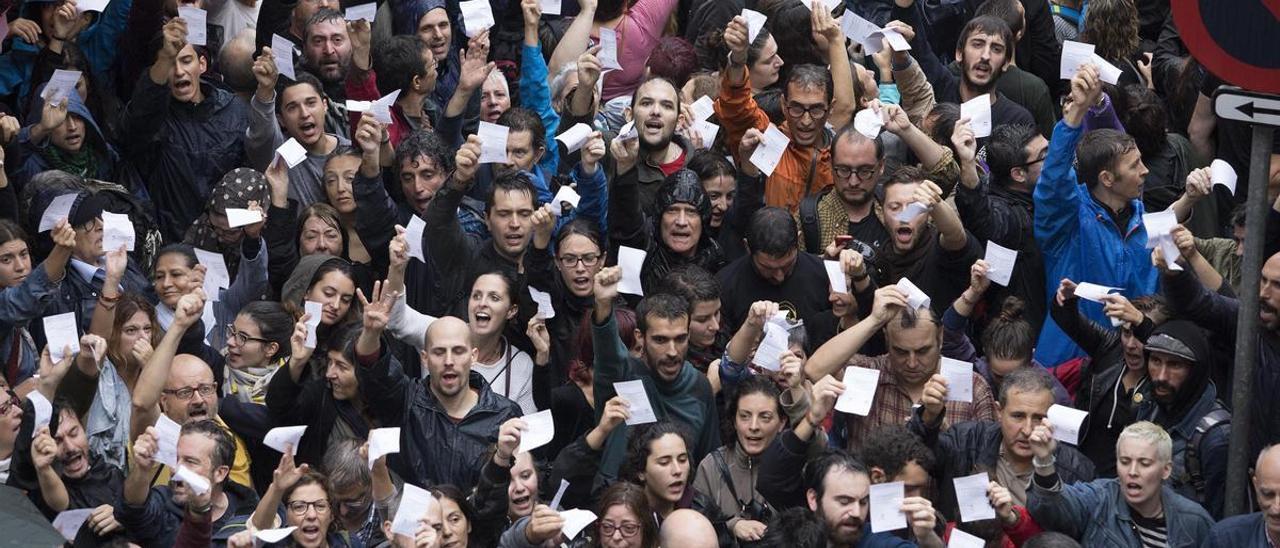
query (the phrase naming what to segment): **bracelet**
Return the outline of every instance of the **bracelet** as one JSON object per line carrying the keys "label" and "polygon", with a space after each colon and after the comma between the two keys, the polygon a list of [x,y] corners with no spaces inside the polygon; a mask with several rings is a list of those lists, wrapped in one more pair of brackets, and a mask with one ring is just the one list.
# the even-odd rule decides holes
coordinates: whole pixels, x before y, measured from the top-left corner
{"label": "bracelet", "polygon": [[211,502],[202,508],[192,507],[194,506],[189,506],[188,509],[192,514],[202,515],[210,513],[212,509],[212,502]]}
{"label": "bracelet", "polygon": [[1046,462],[1040,460],[1038,456],[1033,456],[1032,463],[1034,468],[1038,469],[1053,468],[1056,463],[1056,455],[1050,455]]}
{"label": "bracelet", "polygon": [[108,296],[104,293],[101,293],[98,298],[100,302],[108,304],[112,304],[117,303],[121,298],[121,294],[113,297]]}

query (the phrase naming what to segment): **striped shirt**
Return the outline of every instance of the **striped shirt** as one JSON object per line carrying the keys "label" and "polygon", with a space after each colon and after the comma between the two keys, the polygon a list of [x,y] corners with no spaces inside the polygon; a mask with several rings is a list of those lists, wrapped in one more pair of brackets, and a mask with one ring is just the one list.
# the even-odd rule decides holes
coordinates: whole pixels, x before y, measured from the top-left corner
{"label": "striped shirt", "polygon": [[1157,518],[1145,518],[1135,512],[1132,515],[1135,531],[1138,535],[1144,548],[1163,548],[1167,547],[1167,529],[1165,519],[1163,515]]}

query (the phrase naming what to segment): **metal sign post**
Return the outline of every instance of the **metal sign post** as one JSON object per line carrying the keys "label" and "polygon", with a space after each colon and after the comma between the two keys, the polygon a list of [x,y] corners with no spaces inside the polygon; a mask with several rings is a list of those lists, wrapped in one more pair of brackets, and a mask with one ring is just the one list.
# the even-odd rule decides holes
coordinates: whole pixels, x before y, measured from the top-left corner
{"label": "metal sign post", "polygon": [[1214,95],[1215,112],[1219,117],[1253,123],[1243,262],[1240,281],[1239,310],[1236,333],[1232,396],[1232,422],[1224,514],[1230,516],[1248,512],[1246,491],[1249,486],[1251,414],[1258,343],[1259,315],[1259,293],[1265,234],[1265,224],[1268,213],[1268,189],[1270,161],[1275,126],[1280,126],[1280,96],[1243,91],[1237,88],[1221,87]]}

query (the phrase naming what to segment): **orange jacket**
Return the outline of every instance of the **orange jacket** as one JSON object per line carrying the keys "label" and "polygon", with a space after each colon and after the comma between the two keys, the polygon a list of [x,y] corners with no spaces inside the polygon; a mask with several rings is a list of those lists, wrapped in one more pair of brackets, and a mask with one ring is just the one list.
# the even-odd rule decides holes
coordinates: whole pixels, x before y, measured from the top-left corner
{"label": "orange jacket", "polygon": [[[787,208],[794,214],[808,189],[808,194],[816,194],[833,184],[829,146],[820,148],[798,145],[793,141],[787,147],[773,173],[767,180],[765,187],[765,204]],[[736,161],[740,166],[749,159],[740,157],[735,143],[739,143],[747,130],[754,127],[762,132],[769,126],[769,119],[754,100],[748,79],[741,85],[733,85],[728,70],[724,70],[719,96],[715,102],[715,111],[725,133],[725,143],[730,144]],[[785,122],[779,126],[779,130],[790,138],[790,130]],[[817,170],[809,182],[811,167]]]}

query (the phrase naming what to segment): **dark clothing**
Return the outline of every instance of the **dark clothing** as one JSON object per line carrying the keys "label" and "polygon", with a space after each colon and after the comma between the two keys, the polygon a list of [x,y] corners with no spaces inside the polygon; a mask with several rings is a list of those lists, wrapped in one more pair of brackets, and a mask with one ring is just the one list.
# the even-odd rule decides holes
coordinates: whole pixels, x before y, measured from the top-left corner
{"label": "dark clothing", "polygon": [[1261,512],[1234,516],[1216,523],[1210,530],[1202,545],[1202,548],[1240,548],[1251,547],[1264,548],[1272,545],[1267,535],[1264,517]]}
{"label": "dark clothing", "polygon": [[935,318],[940,318],[944,312],[968,287],[969,270],[974,262],[982,256],[982,249],[974,236],[966,231],[966,245],[958,250],[948,250],[942,246],[935,231],[928,228],[926,233],[918,236],[917,248],[904,254],[889,249],[894,243],[886,243],[874,265],[872,276],[877,286],[882,287],[896,284],[903,277],[907,278],[931,298],[931,306]]}
{"label": "dark clothing", "polygon": [[368,401],[375,419],[382,424],[401,425],[401,452],[388,456],[388,466],[407,482],[421,486],[448,484],[463,486],[475,485],[479,478],[484,457],[497,439],[499,427],[508,419],[522,415],[519,406],[506,398],[494,393],[478,372],[471,372],[468,382],[469,388],[477,392],[478,400],[466,416],[456,419],[447,414],[425,380],[411,379],[402,374],[397,360],[384,347],[372,366],[363,363],[357,366],[360,385],[364,393],[380,395]]}
{"label": "dark clothing", "polygon": [[555,424],[555,434],[552,440],[544,449],[549,458],[553,458],[574,441],[589,432],[595,425],[593,408],[588,402],[582,389],[573,384],[566,384],[555,388],[551,392],[551,401],[549,407],[552,411]]}
{"label": "dark clothing", "polygon": [[[86,280],[69,262],[55,299],[44,308],[44,317],[67,312],[76,312],[79,326],[82,333],[87,333],[95,308],[96,308],[104,279]],[[123,292],[142,295],[153,304],[157,302],[152,286],[148,278],[132,260],[129,260],[121,282]],[[45,339],[42,322],[33,322],[29,325],[36,336],[37,345],[43,346]]]}
{"label": "dark clothing", "polygon": [[[1042,136],[1048,138],[1051,134],[1058,115],[1055,110],[1055,104],[1048,85],[1037,76],[1015,65],[1007,67],[998,79],[996,89],[1001,95],[1027,110],[1032,116],[1036,127]],[[960,76],[960,64],[952,63],[948,67],[951,73]]]}
{"label": "dark clothing", "polygon": [[[124,528],[130,540],[144,546],[171,546],[176,544],[178,533],[186,513],[185,507],[173,501],[170,487],[166,485],[152,488],[141,506],[128,505],[123,499],[122,492],[116,503],[115,518]],[[222,516],[212,524],[213,546],[225,546],[228,537],[244,528],[244,524],[256,508],[258,497],[251,489],[227,480],[222,486],[228,501],[228,505]]]}
{"label": "dark clothing", "polygon": [[[799,251],[792,273],[778,286],[761,277],[754,267],[750,256],[742,257],[723,268],[717,276],[721,285],[722,319],[721,330],[731,334],[735,333],[745,320],[754,301],[769,300],[779,304],[781,310],[787,312],[791,320],[803,319],[810,328],[816,327],[813,321],[820,317],[832,317],[829,296],[829,281],[822,260],[816,256]],[[810,345],[816,348],[834,334],[834,321],[828,330],[812,329],[808,332]]]}
{"label": "dark clothing", "polygon": [[[303,424],[308,427],[299,441],[295,453],[295,461],[299,464],[308,463],[314,466],[320,465],[334,433],[336,421],[342,420],[359,439],[367,438],[368,430],[373,427],[350,401],[335,399],[327,381],[322,378],[307,379],[305,370],[300,383],[294,381],[285,363],[272,377],[266,391],[266,407],[269,412],[272,423],[282,425]],[[398,368],[399,362],[393,362],[392,367]]]}

